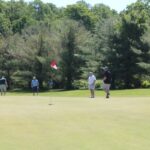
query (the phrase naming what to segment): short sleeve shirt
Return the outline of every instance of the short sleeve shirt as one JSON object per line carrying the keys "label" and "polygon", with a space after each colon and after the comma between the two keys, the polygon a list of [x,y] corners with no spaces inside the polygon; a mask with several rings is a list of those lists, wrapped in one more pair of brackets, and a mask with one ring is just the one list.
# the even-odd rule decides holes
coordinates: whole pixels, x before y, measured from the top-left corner
{"label": "short sleeve shirt", "polygon": [[94,83],[95,80],[96,82],[96,78],[93,74],[92,76],[89,76],[88,81],[89,86],[90,85]]}
{"label": "short sleeve shirt", "polygon": [[37,79],[33,79],[31,83],[32,87],[40,86],[39,85],[39,83]]}
{"label": "short sleeve shirt", "polygon": [[104,76],[106,79],[105,78],[104,83],[109,84],[111,83],[111,79],[112,79],[110,71],[105,71]]}
{"label": "short sleeve shirt", "polygon": [[0,81],[0,85],[5,85],[6,83],[6,79],[5,78],[1,78]]}

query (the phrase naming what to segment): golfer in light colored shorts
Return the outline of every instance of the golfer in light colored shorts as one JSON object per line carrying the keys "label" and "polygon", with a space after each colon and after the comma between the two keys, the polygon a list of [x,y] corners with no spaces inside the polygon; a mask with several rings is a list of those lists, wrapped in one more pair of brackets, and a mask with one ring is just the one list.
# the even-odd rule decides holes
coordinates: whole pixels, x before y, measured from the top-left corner
{"label": "golfer in light colored shorts", "polygon": [[7,82],[5,77],[3,75],[2,78],[0,80],[0,87],[1,95],[5,95],[7,90]]}
{"label": "golfer in light colored shorts", "polygon": [[95,87],[96,78],[92,72],[90,72],[89,75],[88,80],[88,84],[91,95],[91,98],[94,98],[95,96],[95,91],[94,93]]}

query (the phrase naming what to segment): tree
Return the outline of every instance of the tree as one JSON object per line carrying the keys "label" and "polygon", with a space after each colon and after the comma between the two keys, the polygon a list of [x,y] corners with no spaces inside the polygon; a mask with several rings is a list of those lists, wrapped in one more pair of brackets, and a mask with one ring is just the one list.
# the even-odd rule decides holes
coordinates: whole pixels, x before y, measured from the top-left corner
{"label": "tree", "polygon": [[113,47],[118,57],[117,58],[119,66],[118,66],[114,68],[118,68],[116,71],[116,78],[118,78],[118,80],[122,81],[124,89],[125,88],[140,87],[141,83],[141,76],[145,74],[146,68],[140,64],[145,64],[146,62],[146,57],[142,57],[145,53],[148,54],[148,47],[143,46],[145,45],[143,41],[141,40],[143,36],[146,32],[147,30],[147,26],[148,14],[144,4],[140,2],[138,2],[128,6],[127,10],[122,13],[121,14],[121,25],[119,30],[119,34],[115,34],[113,42],[115,44]]}
{"label": "tree", "polygon": [[11,27],[9,19],[7,18],[6,17],[4,14],[0,13],[0,34],[4,36],[7,36],[8,35],[10,31],[10,27]]}
{"label": "tree", "polygon": [[94,5],[94,7],[92,8],[92,12],[96,15],[97,19],[103,21],[101,20],[111,18],[118,15],[116,11],[114,10],[112,10],[107,6],[103,4],[98,4]]}
{"label": "tree", "polygon": [[83,68],[86,66],[87,56],[91,54],[91,46],[90,42],[91,34],[84,29],[85,28],[75,21],[71,20],[60,20],[56,23],[55,28],[55,32],[58,33],[58,37],[60,37],[60,50],[61,48],[60,55],[60,65],[62,77],[62,82],[67,89],[72,89],[74,80],[80,79],[83,74]]}
{"label": "tree", "polygon": [[[50,67],[50,61],[55,58],[56,53],[54,46],[52,34],[49,28],[48,28],[43,24],[38,24],[40,25],[30,27],[24,30],[22,36],[22,37],[24,40],[26,46],[25,51],[27,57],[24,62],[27,66],[26,65],[26,70],[31,72],[31,74],[37,76],[38,80],[39,78],[40,87],[43,88],[43,83],[45,82],[46,84],[51,76],[52,72],[52,71]],[[25,61],[27,60],[28,62]]]}
{"label": "tree", "polygon": [[65,11],[66,15],[71,19],[75,20],[81,23],[85,26],[87,30],[91,30],[91,31],[93,30],[95,25],[96,17],[92,11],[91,13],[91,10],[83,3],[76,3],[78,4],[70,5],[68,6]]}
{"label": "tree", "polygon": [[6,16],[9,20],[10,22],[10,26],[11,28],[10,29],[14,32],[12,33],[17,33],[17,32],[21,33],[21,30],[25,28],[26,26],[31,24],[32,21],[30,20],[32,20],[31,17],[30,11],[29,11],[27,3],[26,4],[23,0],[17,1],[12,0],[7,2],[7,6],[4,11],[4,12]]}
{"label": "tree", "polygon": [[18,64],[20,64],[20,49],[18,49],[17,42],[20,42],[21,44],[21,38],[16,35],[12,35],[5,37],[6,38],[2,37],[0,39],[0,61],[1,75],[5,75],[7,77],[8,81],[9,88],[10,87],[12,86],[13,75],[14,73],[18,68]]}
{"label": "tree", "polygon": [[141,40],[142,36],[144,35],[147,30],[146,23],[147,25],[148,14],[146,8],[145,10],[145,5],[141,2],[137,2],[133,4],[127,7],[129,8],[122,14],[122,25],[119,39],[118,39],[122,44],[120,48],[119,47],[117,48],[118,50],[116,51],[120,52],[120,60],[122,64],[122,69],[121,74],[122,72],[122,78],[124,79],[125,87],[126,88],[136,87],[140,86],[140,77],[143,73],[143,69],[145,69],[140,65],[139,64],[144,62],[142,61],[146,61],[142,58],[143,53],[148,52],[148,49],[145,49]]}
{"label": "tree", "polygon": [[131,5],[124,11],[120,14],[120,19],[118,18],[117,17],[115,22],[113,19],[105,20],[104,22],[100,22],[96,29],[96,36],[97,42],[96,40],[97,48],[95,49],[100,49],[99,53],[100,53],[101,57],[100,58],[101,65],[106,65],[112,70],[113,80],[113,87],[115,85],[121,88],[125,88],[140,87],[141,83],[142,76],[145,74],[148,69],[148,67],[146,70],[146,66],[150,66],[148,65],[149,51],[149,46],[145,43],[149,43],[144,39],[143,40],[143,35],[145,38],[145,33],[149,33],[147,29],[148,29],[149,15],[144,3],[140,2],[136,2]]}
{"label": "tree", "polygon": [[97,70],[98,72],[98,77],[102,78],[102,69],[105,65],[106,66],[111,70],[113,79],[112,82],[112,88],[115,88],[116,70],[119,69],[118,66],[120,64],[118,58],[118,54],[116,51],[115,45],[118,45],[119,43],[114,42],[114,36],[118,33],[117,31],[118,29],[117,24],[120,23],[120,18],[118,17],[113,17],[115,18],[111,18],[100,21],[102,20],[99,20],[99,21],[96,25],[94,38],[95,44],[95,51],[97,60],[99,63]]}

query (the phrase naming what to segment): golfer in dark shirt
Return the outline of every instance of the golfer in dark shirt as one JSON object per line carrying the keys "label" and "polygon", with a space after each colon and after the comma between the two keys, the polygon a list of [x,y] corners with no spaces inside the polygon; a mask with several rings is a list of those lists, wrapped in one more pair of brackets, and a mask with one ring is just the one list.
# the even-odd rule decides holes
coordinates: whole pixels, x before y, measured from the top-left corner
{"label": "golfer in dark shirt", "polygon": [[0,87],[1,95],[5,95],[7,90],[7,85],[8,87],[7,82],[7,81],[5,77],[3,75],[2,78],[0,80]]}
{"label": "golfer in dark shirt", "polygon": [[106,98],[109,98],[110,94],[111,78],[111,73],[108,69],[108,67],[103,68],[104,70],[103,84],[103,88],[106,93]]}

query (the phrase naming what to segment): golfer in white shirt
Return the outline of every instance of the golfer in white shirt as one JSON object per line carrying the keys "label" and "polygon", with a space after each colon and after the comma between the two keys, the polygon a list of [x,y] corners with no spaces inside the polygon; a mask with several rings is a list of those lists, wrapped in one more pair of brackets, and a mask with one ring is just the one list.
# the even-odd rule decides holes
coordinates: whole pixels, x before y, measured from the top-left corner
{"label": "golfer in white shirt", "polygon": [[89,73],[88,81],[89,89],[91,94],[91,98],[94,98],[95,96],[94,89],[95,91],[95,86],[96,78],[92,72]]}

